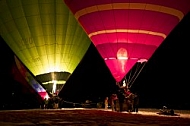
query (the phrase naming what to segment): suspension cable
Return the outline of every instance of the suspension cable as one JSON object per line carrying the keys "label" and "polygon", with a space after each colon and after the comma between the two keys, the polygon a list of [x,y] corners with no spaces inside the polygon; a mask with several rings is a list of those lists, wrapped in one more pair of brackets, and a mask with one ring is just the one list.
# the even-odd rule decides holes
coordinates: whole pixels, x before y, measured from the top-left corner
{"label": "suspension cable", "polygon": [[[128,82],[126,81],[127,82],[128,86],[128,88],[131,88],[137,78],[143,69],[146,64],[146,62],[144,62],[139,65],[137,67],[134,74],[132,75],[131,79],[128,79]],[[132,72],[131,70],[130,75],[131,77]],[[124,79],[126,80],[126,78]]]}

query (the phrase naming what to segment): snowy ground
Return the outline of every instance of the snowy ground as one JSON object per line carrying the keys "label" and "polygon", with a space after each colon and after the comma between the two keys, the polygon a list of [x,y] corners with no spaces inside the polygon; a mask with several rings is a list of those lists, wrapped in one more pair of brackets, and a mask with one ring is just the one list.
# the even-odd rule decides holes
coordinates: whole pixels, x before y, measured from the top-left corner
{"label": "snowy ground", "polygon": [[110,110],[98,109],[92,109],[74,108],[76,109],[70,108],[64,108],[62,109],[49,109],[45,110],[41,109],[29,110],[12,110],[0,111],[0,126],[163,126],[161,125],[168,126],[173,126],[171,125],[180,126],[190,126],[190,111],[186,110],[175,110],[175,113],[179,114],[179,116],[174,116],[158,115],[159,110],[157,109],[146,109],[140,108],[138,113],[118,112],[113,112],[109,109]]}

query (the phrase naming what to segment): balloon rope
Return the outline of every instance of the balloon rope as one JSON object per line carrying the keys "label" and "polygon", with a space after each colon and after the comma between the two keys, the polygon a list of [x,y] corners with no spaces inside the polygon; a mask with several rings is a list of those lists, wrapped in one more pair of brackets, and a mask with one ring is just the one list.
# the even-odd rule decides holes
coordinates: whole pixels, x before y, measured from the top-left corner
{"label": "balloon rope", "polygon": [[[143,63],[142,68],[141,66],[140,71],[138,68],[135,72],[135,73],[132,78],[130,82],[128,83],[130,84],[129,88],[131,88],[137,78],[143,69],[146,64],[146,63],[147,62]],[[137,74],[137,72],[138,72],[138,73]],[[134,78],[134,79],[133,80],[133,78]]]}
{"label": "balloon rope", "polygon": [[[130,72],[130,74],[128,78],[127,87],[129,87],[129,85],[135,76],[137,72],[139,69],[140,65],[137,64],[135,67],[136,67],[135,73],[132,72],[134,71],[133,68]],[[126,77],[125,75],[125,79],[126,81]]]}

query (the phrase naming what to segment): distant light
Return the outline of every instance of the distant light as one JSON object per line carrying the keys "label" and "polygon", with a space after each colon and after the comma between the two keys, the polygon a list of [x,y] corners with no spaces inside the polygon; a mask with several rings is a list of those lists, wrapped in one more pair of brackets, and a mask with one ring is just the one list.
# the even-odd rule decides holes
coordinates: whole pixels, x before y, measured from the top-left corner
{"label": "distant light", "polygon": [[53,87],[52,92],[55,93],[56,91],[56,82],[58,81],[54,80],[52,81],[53,83]]}
{"label": "distant light", "polygon": [[45,99],[49,99],[49,95],[47,93],[44,98]]}
{"label": "distant light", "polygon": [[123,80],[123,81],[123,85],[125,88],[126,84],[125,80]]}

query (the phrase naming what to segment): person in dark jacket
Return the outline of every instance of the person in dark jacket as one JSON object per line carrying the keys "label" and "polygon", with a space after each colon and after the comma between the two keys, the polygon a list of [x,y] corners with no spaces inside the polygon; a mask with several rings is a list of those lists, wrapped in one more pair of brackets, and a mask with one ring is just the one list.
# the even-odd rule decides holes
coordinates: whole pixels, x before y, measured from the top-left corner
{"label": "person in dark jacket", "polygon": [[119,88],[121,89],[118,89],[117,96],[118,96],[119,106],[119,111],[122,112],[123,110],[123,106],[125,98],[124,92],[123,88]]}
{"label": "person in dark jacket", "polygon": [[138,113],[139,103],[139,97],[137,93],[134,93],[134,97],[133,110],[134,112]]}

